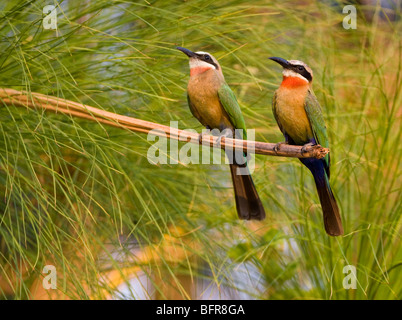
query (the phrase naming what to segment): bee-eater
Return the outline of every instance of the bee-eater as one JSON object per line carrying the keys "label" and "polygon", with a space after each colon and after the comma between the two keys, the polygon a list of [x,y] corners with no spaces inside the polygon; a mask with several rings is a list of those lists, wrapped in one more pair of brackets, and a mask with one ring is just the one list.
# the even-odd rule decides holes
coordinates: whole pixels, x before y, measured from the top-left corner
{"label": "bee-eater", "polygon": [[[273,113],[279,127],[285,138],[285,142],[279,143],[276,148],[280,148],[280,144],[307,145],[319,144],[328,149],[329,144],[326,127],[320,105],[312,89],[313,72],[304,62],[296,60],[287,60],[276,57],[271,57],[270,59],[280,64],[283,68],[283,79],[281,85],[276,91],[273,98]],[[343,229],[338,206],[333,194],[329,183],[330,173],[330,157],[328,153],[323,159],[307,158],[300,158],[300,160],[311,172],[314,178],[320,201],[323,213],[325,230],[331,236],[343,235]]]}
{"label": "bee-eater", "polygon": [[[187,89],[187,98],[190,110],[194,117],[203,125],[209,129],[217,129],[221,131],[227,130],[231,130],[234,138],[235,129],[243,130],[243,136],[246,136],[246,128],[244,119],[242,115],[240,107],[234,94],[226,82],[223,75],[221,67],[216,59],[210,54],[206,52],[193,52],[187,49],[180,47],[176,48],[181,51],[189,57],[190,73],[190,77]],[[250,219],[261,220],[265,218],[265,211],[247,167],[247,162],[236,161],[236,156],[228,155],[232,162],[230,165],[230,170],[234,188],[237,212],[240,219]],[[239,175],[237,169],[246,169],[248,174]],[[239,157],[244,157],[243,152]]]}

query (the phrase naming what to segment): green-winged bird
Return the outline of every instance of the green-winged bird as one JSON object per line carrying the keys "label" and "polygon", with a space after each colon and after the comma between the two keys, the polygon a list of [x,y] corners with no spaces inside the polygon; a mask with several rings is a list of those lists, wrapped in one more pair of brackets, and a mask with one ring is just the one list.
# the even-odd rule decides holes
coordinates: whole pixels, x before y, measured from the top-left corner
{"label": "green-winged bird", "polygon": [[[181,51],[189,57],[190,73],[190,77],[187,89],[187,98],[190,110],[194,117],[203,125],[209,129],[217,129],[221,131],[228,130],[233,133],[231,137],[242,138],[236,135],[235,129],[242,130],[244,138],[246,135],[246,125],[236,98],[233,92],[225,81],[221,67],[216,59],[210,54],[206,52],[193,52],[185,48],[177,47],[177,49]],[[232,154],[228,154],[230,161],[230,170],[234,189],[237,212],[240,219],[250,219],[261,220],[265,218],[265,211],[250,174],[248,170],[245,154],[241,153],[239,162],[239,157],[235,156],[232,150]],[[245,169],[247,174],[238,174],[238,169]]]}
{"label": "green-winged bird", "polygon": [[[283,79],[281,84],[274,94],[272,106],[273,108],[273,113],[279,127],[285,138],[285,142],[277,144],[276,149],[280,148],[281,144],[303,145],[301,146],[319,144],[324,147],[328,148],[329,144],[326,127],[320,105],[312,89],[313,72],[304,62],[296,60],[287,60],[277,57],[268,58],[280,64],[283,68]],[[300,158],[300,160],[311,172],[314,178],[322,209],[325,229],[328,234],[332,236],[338,236],[344,233],[338,206],[329,183],[330,173],[330,157],[328,153],[324,158],[320,159],[310,158]]]}

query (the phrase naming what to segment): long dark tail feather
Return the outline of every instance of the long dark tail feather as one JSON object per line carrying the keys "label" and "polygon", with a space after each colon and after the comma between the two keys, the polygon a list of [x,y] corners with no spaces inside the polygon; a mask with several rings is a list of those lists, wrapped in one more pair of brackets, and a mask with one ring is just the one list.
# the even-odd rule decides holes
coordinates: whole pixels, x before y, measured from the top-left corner
{"label": "long dark tail feather", "polygon": [[[247,164],[239,165],[235,163],[234,164],[230,164],[230,168],[233,184],[235,195],[236,206],[238,215],[240,219],[251,220],[263,220],[265,217],[265,211],[252,179],[251,175],[248,170]],[[244,175],[238,174],[238,168],[243,170],[247,170],[248,174]]]}
{"label": "long dark tail feather", "polygon": [[313,159],[309,158],[307,159],[300,159],[302,163],[308,167],[312,173],[314,178],[322,209],[323,213],[324,223],[325,229],[327,233],[332,236],[338,236],[343,234],[344,232],[340,215],[338,206],[334,196],[330,187],[329,180],[325,171],[323,160]]}

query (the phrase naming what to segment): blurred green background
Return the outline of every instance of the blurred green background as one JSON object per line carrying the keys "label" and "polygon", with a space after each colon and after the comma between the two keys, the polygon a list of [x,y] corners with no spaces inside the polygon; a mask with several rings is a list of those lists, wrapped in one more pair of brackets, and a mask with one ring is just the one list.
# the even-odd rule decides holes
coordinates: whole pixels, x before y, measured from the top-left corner
{"label": "blurred green background", "polygon": [[[5,299],[378,299],[402,299],[401,197],[402,79],[401,3],[397,1],[356,1],[357,29],[344,29],[342,8],[351,2],[331,1],[167,1],[22,1],[0,1],[0,87],[36,92],[68,99],[120,114],[167,125],[174,119],[181,129],[192,128],[201,133],[202,126],[191,115],[186,102],[186,87],[189,76],[188,58],[174,48],[180,46],[210,52],[219,60],[227,81],[237,96],[248,128],[256,129],[256,140],[275,143],[283,140],[271,112],[271,99],[281,80],[281,68],[266,58],[273,56],[302,60],[314,70],[314,90],[323,108],[328,128],[332,163],[331,183],[341,210],[346,235],[336,238],[328,237],[324,231],[320,205],[310,173],[297,159],[257,156],[253,177],[267,212],[267,218],[261,222],[246,222],[237,220],[229,169],[226,165],[151,165],[147,159],[147,150],[152,143],[145,134],[129,132],[68,116],[20,108],[0,102],[0,298]],[[43,29],[43,7],[53,3],[57,9],[57,31]],[[57,289],[45,290],[42,285],[44,265],[54,265],[57,271]],[[344,289],[344,266],[356,267],[356,289]]]}

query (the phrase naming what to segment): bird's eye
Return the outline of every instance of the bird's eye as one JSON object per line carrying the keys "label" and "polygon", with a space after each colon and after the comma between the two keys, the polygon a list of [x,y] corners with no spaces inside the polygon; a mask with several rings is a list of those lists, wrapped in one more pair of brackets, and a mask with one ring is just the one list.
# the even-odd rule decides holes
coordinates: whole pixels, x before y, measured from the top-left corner
{"label": "bird's eye", "polygon": [[204,60],[206,61],[210,61],[211,59],[209,55],[204,55]]}
{"label": "bird's eye", "polygon": [[305,68],[302,66],[298,66],[298,70],[301,71],[303,71]]}

